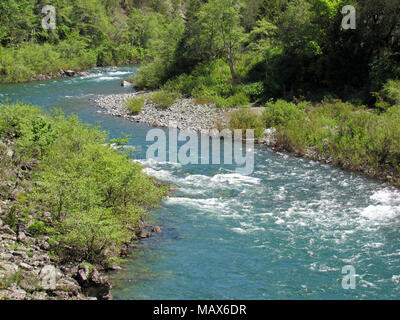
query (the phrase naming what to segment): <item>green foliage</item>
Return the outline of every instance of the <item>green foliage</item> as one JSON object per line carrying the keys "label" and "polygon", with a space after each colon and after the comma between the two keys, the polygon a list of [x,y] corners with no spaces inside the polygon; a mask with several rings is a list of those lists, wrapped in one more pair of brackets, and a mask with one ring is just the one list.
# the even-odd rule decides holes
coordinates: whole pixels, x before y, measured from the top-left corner
{"label": "green foliage", "polygon": [[400,79],[400,67],[399,63],[400,59],[400,52],[391,53],[387,52],[381,56],[374,58],[372,62],[369,65],[370,71],[369,75],[371,83],[371,88],[374,90],[379,90],[386,81],[392,79]]}
{"label": "green foliage", "polygon": [[397,81],[393,80],[390,80],[385,83],[381,92],[383,97],[389,104],[394,105],[399,105],[400,103],[400,82],[398,79]]}
{"label": "green foliage", "polygon": [[157,88],[173,73],[173,69],[175,53],[179,45],[180,40],[184,31],[184,21],[179,17],[171,17],[149,12],[146,16],[146,23],[151,31],[151,36],[146,45],[146,52],[145,59],[146,63],[141,67],[136,75],[134,83],[138,88],[145,89],[153,89]]}
{"label": "green foliage", "polygon": [[[386,81],[400,79],[400,47],[399,43],[400,21],[398,17],[400,6],[398,0],[352,0],[348,2],[341,0],[212,0],[208,1],[198,0],[146,0],[104,1],[96,0],[78,1],[58,0],[53,3],[57,10],[57,30],[46,30],[40,29],[42,1],[28,0],[4,0],[0,5],[0,82],[16,82],[25,81],[40,73],[51,74],[63,69],[85,69],[95,66],[118,65],[134,63],[142,64],[133,82],[140,89],[163,89],[177,91],[186,96],[219,96],[226,99],[237,93],[237,87],[243,87],[244,93],[253,101],[267,101],[271,98],[288,100],[302,96],[314,101],[319,100],[328,93],[335,97],[360,100],[364,103],[372,103],[370,92],[379,92]],[[340,9],[345,5],[354,5],[357,11],[357,30],[342,30],[341,25],[343,15]],[[378,109],[388,108],[378,103]]]}
{"label": "green foliage", "polygon": [[260,138],[263,134],[265,127],[261,117],[249,109],[241,109],[243,110],[238,110],[232,113],[229,125],[232,130],[238,129],[242,130],[244,137],[246,134],[246,130],[250,129],[254,130],[254,138]]}
{"label": "green foliage", "polygon": [[34,234],[46,234],[47,230],[46,225],[43,221],[39,220],[35,220],[33,224],[29,226],[28,230]]}
{"label": "green foliage", "polygon": [[262,82],[253,82],[255,83],[250,83],[243,86],[239,89],[247,96],[250,97],[251,100],[255,100],[263,95],[264,91],[264,87]]}
{"label": "green foliage", "polygon": [[32,79],[34,75],[55,73],[62,69],[84,70],[95,66],[120,65],[136,63],[143,58],[143,53],[149,39],[155,35],[151,31],[153,26],[142,18],[147,12],[147,8],[139,9],[134,8],[135,2],[126,3],[114,0],[104,1],[96,0],[78,1],[58,0],[52,3],[56,8],[57,20],[57,30],[45,30],[41,28],[41,21],[43,17],[41,10],[44,5],[43,1],[29,0],[7,0],[0,3],[0,82],[20,82]]}
{"label": "green foliage", "polygon": [[232,83],[235,84],[238,79],[237,79],[234,65],[236,57],[241,47],[241,44],[244,39],[243,27],[240,24],[240,16],[239,12],[240,6],[239,2],[234,0],[210,0],[200,8],[199,17],[200,23],[202,27],[202,33],[200,38],[210,43],[210,50],[218,52],[223,52],[225,58],[228,63],[230,70]]}
{"label": "green foliage", "polygon": [[305,153],[308,148],[315,147],[324,157],[333,159],[333,163],[351,169],[360,170],[366,167],[374,169],[376,173],[387,170],[391,175],[398,174],[400,167],[400,125],[400,106],[394,106],[379,114],[366,110],[362,107],[357,107],[339,100],[326,100],[314,106],[307,103],[294,104],[281,101],[269,104],[263,115],[266,120],[267,126],[275,126],[278,130],[278,145],[286,150],[301,153]]}
{"label": "green foliage", "polygon": [[66,117],[56,111],[52,117],[41,114],[37,108],[21,105],[0,107],[0,137],[5,136],[15,140],[16,157],[30,161],[34,159],[39,162],[30,177],[34,183],[25,201],[15,208],[15,217],[36,212],[47,212],[51,215],[50,220],[39,217],[29,229],[38,234],[45,232],[61,243],[75,248],[82,253],[82,258],[92,262],[103,262],[108,258],[118,254],[122,243],[130,240],[134,235],[131,230],[137,228],[139,220],[146,214],[146,209],[158,202],[167,193],[167,188],[157,184],[143,173],[140,165],[131,162],[127,155],[113,150],[107,142],[107,137],[104,132],[81,123],[75,116]]}
{"label": "green foliage", "polygon": [[180,94],[176,92],[170,91],[160,90],[154,92],[150,94],[149,99],[151,102],[155,104],[157,108],[163,109],[167,109],[173,105],[180,96]]}
{"label": "green foliage", "polygon": [[125,102],[125,106],[129,111],[132,114],[136,114],[140,113],[143,107],[145,102],[145,98],[143,97],[133,97],[135,98],[131,98],[126,101]]}
{"label": "green foliage", "polygon": [[196,97],[193,102],[195,106],[196,105],[210,105],[214,102],[213,101],[211,97],[202,96],[198,96],[200,97]]}
{"label": "green foliage", "polygon": [[273,103],[268,103],[264,112],[263,117],[265,121],[267,127],[285,127],[290,121],[297,120],[303,120],[305,117],[305,112],[301,109],[298,108],[295,104],[287,102],[282,100],[278,100],[277,102]]}
{"label": "green foliage", "polygon": [[219,96],[209,96],[208,98],[214,103],[217,108],[227,108],[242,107],[246,107],[249,105],[250,101],[248,97],[245,93],[241,92],[237,92],[237,93],[233,95],[228,98],[226,98]]}
{"label": "green foliage", "polygon": [[[18,285],[23,279],[24,279],[22,270],[18,270],[18,271],[5,274],[0,273],[0,289],[7,289],[13,285],[14,284]],[[0,271],[1,273],[1,268]]]}

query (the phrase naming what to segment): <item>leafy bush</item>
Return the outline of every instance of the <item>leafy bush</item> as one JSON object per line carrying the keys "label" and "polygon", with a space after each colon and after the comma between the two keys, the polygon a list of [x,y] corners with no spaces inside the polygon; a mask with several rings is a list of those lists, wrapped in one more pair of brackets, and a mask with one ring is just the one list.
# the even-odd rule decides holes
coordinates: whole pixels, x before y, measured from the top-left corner
{"label": "leafy bush", "polygon": [[275,103],[268,103],[264,112],[263,117],[267,127],[285,127],[291,120],[304,119],[305,117],[305,112],[297,107],[295,104],[287,102],[283,100],[279,100]]}
{"label": "leafy bush", "polygon": [[253,82],[255,83],[250,83],[245,85],[241,87],[241,91],[252,100],[256,99],[262,96],[264,92],[264,84],[261,82]]}
{"label": "leafy bush", "polygon": [[154,92],[150,94],[149,99],[149,100],[157,106],[157,108],[163,109],[167,109],[172,106],[175,102],[175,101],[181,97],[179,93],[171,91],[160,90]]}
{"label": "leafy bush", "polygon": [[400,104],[400,80],[388,80],[384,85],[382,91],[381,89],[382,97],[391,104],[394,105]]}
{"label": "leafy bush", "polygon": [[212,96],[210,97],[217,108],[229,108],[229,103],[228,99],[224,98],[220,96]]}
{"label": "leafy bush", "polygon": [[118,255],[122,244],[134,237],[132,230],[136,229],[140,220],[146,215],[146,209],[151,207],[163,197],[168,189],[156,183],[142,172],[142,167],[129,159],[127,154],[114,151],[107,141],[107,135],[102,131],[83,124],[74,116],[66,117],[57,111],[52,117],[41,114],[37,108],[23,105],[0,106],[0,137],[5,136],[15,140],[16,158],[28,161],[39,161],[30,177],[35,182],[23,203],[16,202],[15,213],[20,219],[35,212],[49,212],[51,217],[37,221],[29,228],[36,233],[46,232],[62,244],[70,246],[83,253],[81,257],[87,261],[104,263],[109,258]]}
{"label": "leafy bush", "polygon": [[249,105],[250,101],[249,97],[244,93],[243,92],[239,92],[234,95],[228,98],[228,107],[240,107]]}
{"label": "leafy bush", "polygon": [[231,130],[240,129],[243,131],[243,135],[246,136],[246,130],[250,129],[254,130],[254,134],[255,138],[260,138],[263,134],[265,129],[264,124],[260,116],[250,110],[242,109],[243,110],[238,110],[232,113],[229,123]]}
{"label": "leafy bush", "polygon": [[234,95],[228,98],[220,97],[222,96],[209,96],[203,97],[203,99],[207,99],[213,102],[217,108],[228,108],[226,109],[237,107],[242,107],[246,106],[250,103],[249,99],[244,93],[240,92],[239,92]]}
{"label": "leafy bush", "polygon": [[35,220],[33,224],[29,226],[28,230],[33,233],[36,234],[45,234],[46,232],[46,225],[43,221],[37,220]]}
{"label": "leafy bush", "polygon": [[135,98],[131,98],[125,101],[125,106],[131,114],[136,114],[140,113],[143,107],[145,102],[145,98],[143,97],[133,97]]}

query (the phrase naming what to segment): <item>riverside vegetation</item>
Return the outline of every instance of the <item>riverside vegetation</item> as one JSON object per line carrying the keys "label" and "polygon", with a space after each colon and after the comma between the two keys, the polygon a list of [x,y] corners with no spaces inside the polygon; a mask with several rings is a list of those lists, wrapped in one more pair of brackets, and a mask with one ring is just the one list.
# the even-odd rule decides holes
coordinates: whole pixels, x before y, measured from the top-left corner
{"label": "riverside vegetation", "polygon": [[[399,165],[398,133],[400,124],[396,121],[400,102],[400,18],[400,3],[396,0],[208,0],[143,0],[73,1],[58,0],[53,3],[57,11],[57,30],[44,30],[40,28],[42,0],[6,1],[0,3],[0,82],[24,81],[39,73],[55,72],[61,68],[83,69],[96,65],[100,66],[138,62],[142,65],[132,80],[138,89],[153,90],[150,101],[167,110],[178,98],[192,98],[197,105],[212,105],[225,109],[240,107],[245,110],[233,114],[230,128],[254,128],[258,137],[262,136],[265,128],[273,127],[279,131],[276,148],[302,154],[311,148],[322,157],[332,158],[330,162],[356,170],[366,169],[372,175],[397,181]],[[356,29],[342,29],[342,7],[352,4],[356,10]],[[129,101],[128,107],[134,115],[139,113],[144,104],[143,99]],[[265,112],[261,115],[245,111],[255,105],[266,107]]]}
{"label": "riverside vegetation", "polygon": [[[162,110],[167,110],[178,100],[191,101],[189,108],[213,105],[216,110],[233,109],[229,128],[254,129],[258,138],[268,135],[268,144],[275,149],[327,162],[389,181],[400,187],[400,9],[399,0],[122,0],[53,1],[57,14],[57,30],[41,30],[41,9],[46,3],[39,0],[7,0],[0,2],[0,83],[19,82],[37,79],[40,74],[55,75],[66,69],[81,70],[99,66],[141,63],[139,70],[131,80],[137,89],[153,91],[147,100]],[[88,265],[111,265],[140,227],[147,208],[161,199],[168,190],[143,174],[139,165],[131,163],[126,155],[111,150],[104,132],[83,125],[74,117],[67,118],[57,113],[52,117],[42,115],[33,106],[2,106],[0,116],[2,202],[1,221],[12,237],[10,245],[16,246],[18,235],[26,232],[33,241],[46,241],[54,257],[88,263],[80,267],[90,271]],[[340,10],[346,5],[354,5],[357,15],[356,30],[344,30],[341,26],[343,15]],[[145,106],[146,100],[134,98],[125,105],[135,117]],[[13,274],[5,282],[19,282],[21,275]],[[252,112],[252,106],[264,107],[263,113]]]}
{"label": "riverside vegetation", "polygon": [[[113,150],[110,145],[119,146],[125,141],[121,140],[107,142],[107,133],[83,124],[74,116],[66,117],[56,110],[52,116],[42,114],[38,108],[19,104],[11,106],[5,105],[0,106],[0,173],[1,177],[0,194],[1,205],[0,218],[1,232],[18,235],[12,247],[32,248],[36,242],[46,242],[45,248],[50,256],[61,265],[77,265],[84,263],[91,268],[96,265],[100,271],[117,263],[120,256],[134,239],[147,236],[143,220],[148,210],[156,205],[168,192],[169,188],[159,184],[142,172],[142,167],[129,159],[127,153]],[[6,267],[0,269],[1,290],[7,287],[8,279],[13,283],[18,281],[12,277],[20,276],[17,271]],[[0,256],[6,260],[13,259],[5,253]],[[29,270],[34,267],[29,266],[24,268]]]}
{"label": "riverside vegetation", "polygon": [[[265,128],[274,128],[277,132],[273,147],[300,155],[305,155],[343,167],[364,172],[369,175],[391,181],[399,186],[400,124],[399,120],[400,96],[400,18],[400,3],[394,0],[365,1],[319,0],[257,0],[253,1],[213,0],[208,1],[192,0],[185,2],[184,18],[178,15],[173,18],[156,40],[149,42],[142,66],[133,80],[137,88],[159,90],[159,95],[172,92],[179,96],[187,97],[225,109],[240,107],[244,109],[233,113],[230,128],[256,129],[256,136],[262,137]],[[356,10],[356,30],[346,30],[342,28],[342,8],[346,5],[353,5]],[[250,108],[255,105],[266,108],[262,115],[252,112]]]}

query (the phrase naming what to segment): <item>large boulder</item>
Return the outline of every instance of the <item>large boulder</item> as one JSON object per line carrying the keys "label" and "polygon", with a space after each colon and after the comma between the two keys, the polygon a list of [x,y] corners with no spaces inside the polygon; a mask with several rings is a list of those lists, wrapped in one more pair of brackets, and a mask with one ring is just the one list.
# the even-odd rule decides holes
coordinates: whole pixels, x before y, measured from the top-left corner
{"label": "large boulder", "polygon": [[112,299],[111,290],[111,286],[107,277],[101,276],[95,267],[90,268],[87,264],[81,264],[75,277],[75,278],[81,287],[84,294],[90,297],[95,297],[99,300],[108,300]]}

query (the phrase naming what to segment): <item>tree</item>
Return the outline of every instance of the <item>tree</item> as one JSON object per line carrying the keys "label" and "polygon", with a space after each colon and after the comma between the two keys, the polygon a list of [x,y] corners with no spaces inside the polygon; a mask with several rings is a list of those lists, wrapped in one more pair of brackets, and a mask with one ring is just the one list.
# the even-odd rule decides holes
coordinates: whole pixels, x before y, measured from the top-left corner
{"label": "tree", "polygon": [[234,63],[244,38],[244,33],[243,29],[240,25],[240,15],[239,13],[240,7],[235,0],[212,0],[202,6],[199,15],[200,20],[203,28],[202,31],[203,40],[210,42],[210,51],[222,51],[229,65],[232,78],[232,83],[236,84],[238,79],[235,72]]}

